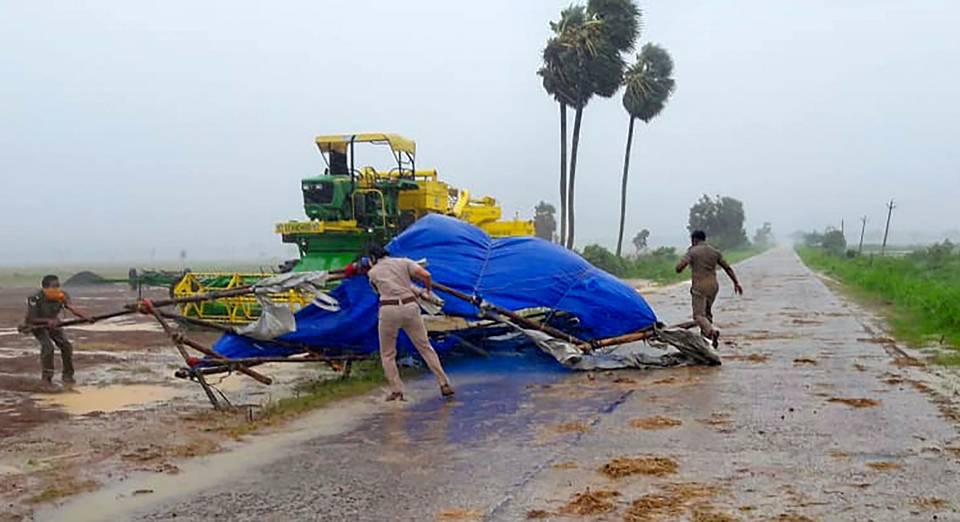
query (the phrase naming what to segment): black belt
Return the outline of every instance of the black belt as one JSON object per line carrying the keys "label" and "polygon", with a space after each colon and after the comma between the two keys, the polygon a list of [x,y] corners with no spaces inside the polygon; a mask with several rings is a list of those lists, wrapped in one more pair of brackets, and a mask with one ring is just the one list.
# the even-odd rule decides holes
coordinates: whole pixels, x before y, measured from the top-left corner
{"label": "black belt", "polygon": [[393,306],[406,304],[414,302],[417,300],[416,297],[410,297],[400,299],[384,300],[380,300],[380,306]]}

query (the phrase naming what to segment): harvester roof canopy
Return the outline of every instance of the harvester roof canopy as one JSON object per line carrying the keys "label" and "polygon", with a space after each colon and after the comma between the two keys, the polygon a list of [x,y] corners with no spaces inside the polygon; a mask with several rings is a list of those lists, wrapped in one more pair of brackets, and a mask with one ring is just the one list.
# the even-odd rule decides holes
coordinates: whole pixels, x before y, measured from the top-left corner
{"label": "harvester roof canopy", "polygon": [[416,145],[414,141],[398,134],[390,133],[361,133],[357,134],[322,135],[316,137],[316,143],[322,152],[327,153],[333,150],[340,152],[345,152],[346,148],[351,142],[358,143],[364,142],[378,144],[387,143],[394,153],[398,153],[403,152],[413,157],[416,151]]}

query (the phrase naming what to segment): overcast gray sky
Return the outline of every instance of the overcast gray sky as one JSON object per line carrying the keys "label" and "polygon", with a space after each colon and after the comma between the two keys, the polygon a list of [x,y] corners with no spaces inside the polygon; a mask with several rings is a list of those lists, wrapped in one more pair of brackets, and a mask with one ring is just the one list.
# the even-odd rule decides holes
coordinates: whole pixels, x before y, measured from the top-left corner
{"label": "overcast gray sky", "polygon": [[[535,76],[549,23],[569,1],[241,2],[29,2],[0,0],[0,242],[0,263],[169,259],[186,249],[191,260],[254,257],[283,253],[274,222],[303,217],[299,180],[324,167],[311,139],[315,134],[354,131],[394,131],[418,140],[418,167],[435,167],[450,184],[497,197],[508,212],[529,216],[539,199],[557,203],[558,137],[557,108]],[[639,3],[645,14],[641,43],[653,41],[669,49],[676,63],[677,92],[658,120],[638,127],[632,161],[628,233],[648,227],[654,244],[683,244],[688,209],[701,193],[730,195],[745,201],[748,233],[769,219],[780,238],[799,228],[821,228],[846,218],[851,241],[853,222],[865,213],[874,232],[882,223],[887,198],[898,198],[891,238],[907,242],[926,230],[930,240],[958,227],[960,104],[960,39],[956,35],[960,1],[704,1],[650,0]],[[616,239],[619,182],[627,122],[618,96],[592,101],[585,112],[577,190],[578,246],[597,241],[612,247]]]}

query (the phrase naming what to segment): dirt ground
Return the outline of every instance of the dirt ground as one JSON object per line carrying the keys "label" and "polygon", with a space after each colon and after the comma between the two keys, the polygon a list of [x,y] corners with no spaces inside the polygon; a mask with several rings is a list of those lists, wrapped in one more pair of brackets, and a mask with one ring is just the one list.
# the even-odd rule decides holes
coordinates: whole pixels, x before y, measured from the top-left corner
{"label": "dirt ground", "polygon": [[[40,387],[39,345],[33,337],[18,333],[15,326],[23,321],[26,299],[36,288],[0,288],[0,507],[0,521],[30,518],[36,506],[96,488],[102,483],[120,480],[127,474],[142,471],[176,475],[179,470],[177,463],[188,457],[207,454],[236,442],[230,429],[247,421],[239,415],[215,415],[198,386],[172,376],[183,360],[153,319],[137,315],[66,329],[75,349],[74,361],[77,383],[73,388],[60,385],[60,352],[56,352],[55,390]],[[264,370],[279,382],[267,388],[240,376],[210,378],[236,404],[260,405],[289,389],[295,380],[327,371],[321,368],[292,368],[288,365]],[[138,297],[123,284],[67,288],[76,306],[93,314],[115,311]],[[217,336],[206,332],[190,332],[191,337],[209,346]],[[143,296],[156,299],[167,297],[164,290],[151,290]]]}

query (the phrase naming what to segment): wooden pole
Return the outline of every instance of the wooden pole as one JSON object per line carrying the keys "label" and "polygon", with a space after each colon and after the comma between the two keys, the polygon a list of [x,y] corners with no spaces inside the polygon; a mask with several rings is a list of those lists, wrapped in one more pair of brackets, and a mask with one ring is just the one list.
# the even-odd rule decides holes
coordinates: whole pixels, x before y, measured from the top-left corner
{"label": "wooden pole", "polygon": [[861,219],[862,224],[861,231],[858,248],[858,255],[862,255],[863,241],[864,239],[865,227],[867,220],[867,216],[863,216]]}
{"label": "wooden pole", "polygon": [[597,340],[581,345],[581,349],[598,348],[629,343],[648,339],[656,335],[652,327],[651,328],[615,337]]}
{"label": "wooden pole", "polygon": [[[551,336],[571,343],[581,345],[586,343],[584,341],[565,332],[542,323],[536,323],[514,312],[490,303],[486,303],[487,307],[496,312],[509,318],[525,328],[537,330],[544,332]],[[468,295],[436,282],[433,282],[433,287],[479,307],[479,302],[477,298]]]}
{"label": "wooden pole", "polygon": [[[215,360],[226,361],[234,361],[180,334],[175,334],[177,338],[174,338],[174,342],[180,342]],[[272,379],[252,370],[238,366],[237,371],[246,375],[266,385],[272,384]]]}
{"label": "wooden pole", "polygon": [[[185,364],[189,365],[189,356],[186,351],[176,332],[171,328],[164,318],[159,315],[152,307],[148,307],[147,309],[161,325],[164,330],[171,338],[174,342],[178,351],[184,359]],[[201,386],[215,410],[221,411],[222,408],[212,390],[210,386],[206,381],[203,373],[197,373],[193,375]]]}
{"label": "wooden pole", "polygon": [[892,213],[892,212],[895,207],[894,201],[895,200],[891,199],[887,206],[888,208],[888,213],[881,250],[880,256],[885,255],[885,251],[887,243],[888,235]]}

